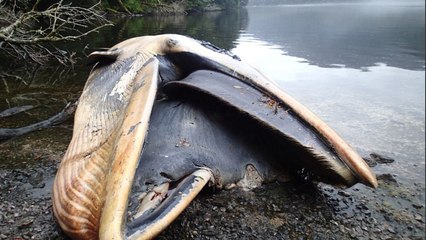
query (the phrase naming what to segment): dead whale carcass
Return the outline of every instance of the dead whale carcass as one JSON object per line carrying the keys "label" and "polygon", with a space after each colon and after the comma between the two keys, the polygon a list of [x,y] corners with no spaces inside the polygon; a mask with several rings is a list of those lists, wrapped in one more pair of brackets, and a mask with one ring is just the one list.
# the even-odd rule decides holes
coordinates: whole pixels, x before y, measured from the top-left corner
{"label": "dead whale carcass", "polygon": [[[133,38],[120,43],[107,51],[91,53],[89,61],[96,64],[85,85],[76,113],[72,140],[58,170],[53,187],[53,208],[57,221],[66,234],[75,239],[148,239],[157,235],[171,223],[197,195],[206,184],[219,188],[238,186],[249,189],[292,173],[302,172],[310,174],[314,179],[335,185],[347,187],[359,182],[373,187],[377,186],[376,178],[362,158],[329,127],[305,107],[289,96],[258,71],[231,54],[224,52],[210,44],[179,35],[158,35]],[[129,219],[127,214],[129,204],[138,207],[131,209],[132,215]]]}

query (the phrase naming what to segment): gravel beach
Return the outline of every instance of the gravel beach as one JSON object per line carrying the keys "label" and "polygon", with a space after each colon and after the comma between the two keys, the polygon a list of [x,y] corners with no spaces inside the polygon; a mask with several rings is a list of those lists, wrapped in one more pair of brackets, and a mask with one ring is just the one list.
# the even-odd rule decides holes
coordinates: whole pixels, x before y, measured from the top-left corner
{"label": "gravel beach", "polygon": [[[216,191],[209,189],[204,190],[179,218],[160,235],[157,239],[425,239],[425,226],[424,183],[415,183],[411,185],[402,185],[392,173],[378,175],[379,185],[378,189],[371,189],[357,184],[350,189],[342,190],[326,185],[307,182],[271,183],[249,192],[245,192],[239,189]],[[71,135],[71,122],[63,125],[12,139],[1,143],[0,148],[1,163],[0,168],[0,239],[67,239],[56,224],[52,214],[51,193],[52,182],[61,158],[66,148]]]}

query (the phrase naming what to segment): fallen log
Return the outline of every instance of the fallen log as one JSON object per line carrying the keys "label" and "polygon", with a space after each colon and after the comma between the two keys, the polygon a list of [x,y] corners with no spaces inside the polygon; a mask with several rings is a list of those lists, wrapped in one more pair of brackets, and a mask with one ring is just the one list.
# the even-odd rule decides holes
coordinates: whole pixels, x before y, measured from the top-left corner
{"label": "fallen log", "polygon": [[0,140],[4,140],[19,136],[35,131],[57,125],[65,121],[71,117],[74,113],[76,109],[78,102],[77,100],[76,102],[70,103],[67,104],[62,111],[48,119],[32,124],[27,126],[16,128],[0,128]]}
{"label": "fallen log", "polygon": [[22,112],[30,110],[34,108],[34,106],[30,105],[23,105],[25,106],[21,106],[10,108],[1,112],[0,113],[0,118],[8,117],[14,115],[15,115]]}

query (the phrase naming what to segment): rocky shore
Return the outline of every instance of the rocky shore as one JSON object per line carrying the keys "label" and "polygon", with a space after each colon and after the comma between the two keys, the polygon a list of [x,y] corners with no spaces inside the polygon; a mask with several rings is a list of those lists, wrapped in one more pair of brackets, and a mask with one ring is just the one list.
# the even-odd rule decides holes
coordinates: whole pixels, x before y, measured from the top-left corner
{"label": "rocky shore", "polygon": [[[358,185],[346,190],[340,190],[326,185],[303,182],[274,183],[263,186],[248,193],[238,189],[226,191],[205,190],[190,206],[158,239],[331,239],[425,239],[425,226],[424,183],[414,183],[408,186],[401,184],[395,176],[390,173],[378,175],[379,187],[375,190]],[[50,196],[52,182],[61,157],[65,150],[71,134],[71,127],[65,125],[19,137],[0,144],[1,165],[0,170],[0,239],[66,239],[54,221]],[[58,142],[58,134],[62,136]]]}

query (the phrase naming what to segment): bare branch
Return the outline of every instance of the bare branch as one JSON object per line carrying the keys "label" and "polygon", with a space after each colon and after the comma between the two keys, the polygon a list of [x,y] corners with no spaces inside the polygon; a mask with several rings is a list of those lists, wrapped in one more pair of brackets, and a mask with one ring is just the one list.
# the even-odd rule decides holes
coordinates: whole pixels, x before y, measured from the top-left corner
{"label": "bare branch", "polygon": [[[0,7],[0,16],[0,50],[7,53],[12,50],[17,56],[28,58],[36,62],[40,63],[40,59],[33,55],[40,50],[45,55],[49,55],[58,60],[62,58],[61,53],[54,53],[43,44],[61,41],[73,41],[79,39],[104,27],[113,25],[98,11],[100,2],[88,8],[73,6],[70,4],[64,4],[62,0],[54,4],[42,11],[37,11],[37,6],[41,0],[37,0],[31,10],[21,13],[14,13],[15,4],[10,8],[4,7]],[[63,64],[70,61],[58,61]]]}

